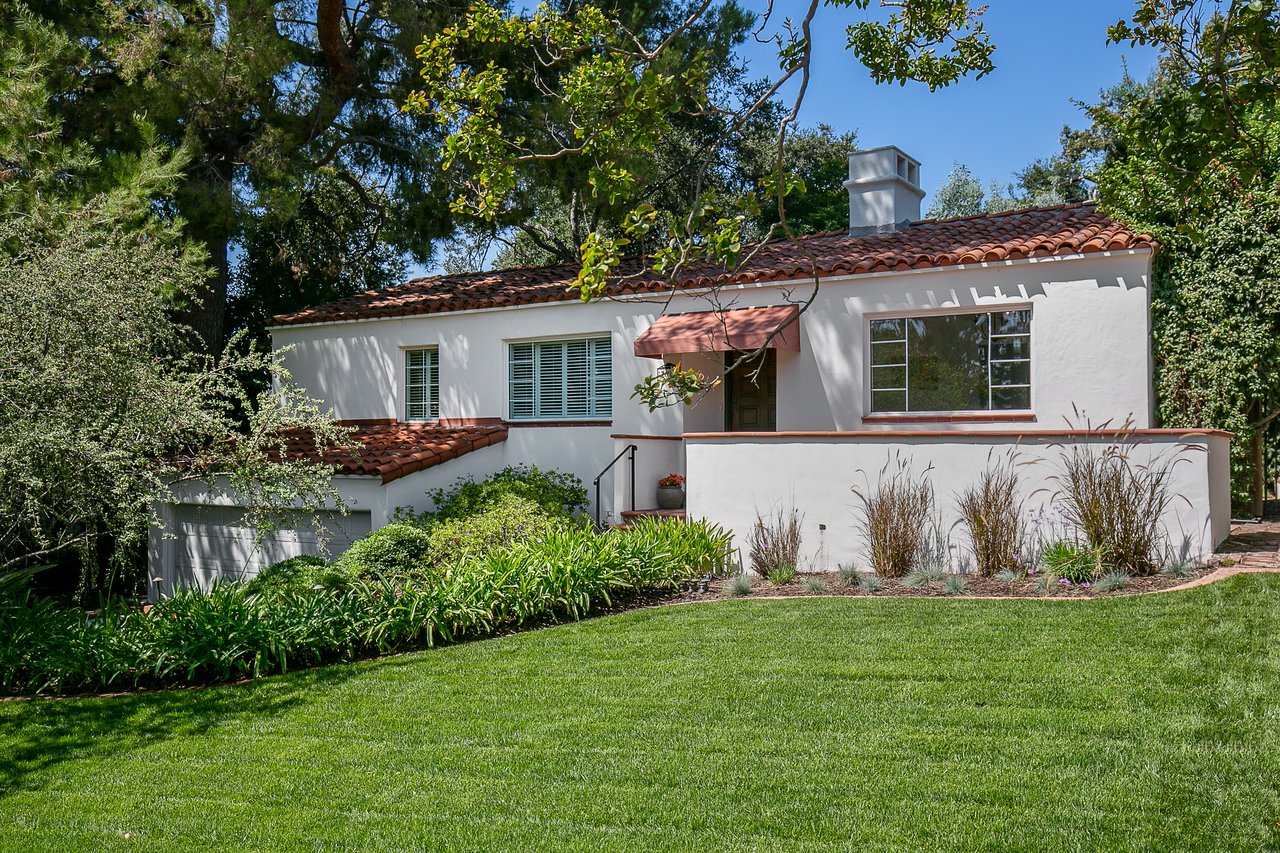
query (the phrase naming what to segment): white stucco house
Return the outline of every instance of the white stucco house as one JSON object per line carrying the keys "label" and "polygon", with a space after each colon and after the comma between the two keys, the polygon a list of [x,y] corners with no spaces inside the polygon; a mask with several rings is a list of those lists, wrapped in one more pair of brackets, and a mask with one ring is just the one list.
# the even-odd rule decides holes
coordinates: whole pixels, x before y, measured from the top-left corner
{"label": "white stucco house", "polygon": [[[606,298],[584,304],[570,288],[578,269],[564,266],[427,277],[273,319],[272,336],[295,380],[355,428],[366,448],[360,460],[330,453],[350,515],[329,517],[335,552],[359,534],[386,524],[396,507],[430,508],[427,490],[522,462],[572,472],[589,484],[610,465],[591,510],[608,523],[653,506],[655,481],[671,471],[687,475],[687,513],[732,528],[742,542],[759,512],[792,502],[804,513],[807,569],[866,562],[856,528],[853,486],[874,477],[892,454],[902,454],[931,476],[944,520],[954,520],[953,496],[982,470],[993,453],[1044,461],[1022,468],[1029,506],[1052,501],[1054,443],[1111,439],[1084,426],[1133,424],[1142,456],[1183,452],[1175,474],[1178,499],[1162,521],[1182,560],[1204,559],[1229,532],[1228,434],[1158,429],[1154,425],[1150,309],[1152,239],[1081,204],[939,221],[920,220],[919,164],[895,147],[856,152],[849,160],[850,229],[769,245],[711,295],[724,270],[692,269],[670,299],[668,284],[642,276],[616,281]],[[249,575],[271,562],[316,547],[304,523],[259,545],[237,524],[233,499],[193,490],[163,511],[173,536],[153,535],[151,575],[177,584]],[[631,397],[637,382],[670,364],[718,372],[734,352],[767,342],[769,352],[756,380],[736,371],[694,404],[650,411]]]}

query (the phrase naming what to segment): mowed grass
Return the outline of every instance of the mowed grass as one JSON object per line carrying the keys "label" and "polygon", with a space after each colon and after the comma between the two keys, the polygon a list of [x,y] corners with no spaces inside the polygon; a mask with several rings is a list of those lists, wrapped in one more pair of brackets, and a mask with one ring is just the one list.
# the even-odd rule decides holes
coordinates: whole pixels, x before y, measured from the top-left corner
{"label": "mowed grass", "polygon": [[1280,576],[1247,576],[1184,593],[1082,602],[824,599],[730,602],[649,610],[369,663],[297,673],[239,686],[105,699],[0,703],[0,849],[42,849],[813,850],[842,849],[1260,849],[1280,845]]}

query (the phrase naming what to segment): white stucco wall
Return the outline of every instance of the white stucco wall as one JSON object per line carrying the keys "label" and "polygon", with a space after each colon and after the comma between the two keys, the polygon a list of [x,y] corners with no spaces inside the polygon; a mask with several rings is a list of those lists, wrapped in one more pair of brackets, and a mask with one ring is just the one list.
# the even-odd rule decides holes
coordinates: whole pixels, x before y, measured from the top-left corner
{"label": "white stucco wall", "polygon": [[[869,408],[867,324],[870,318],[915,313],[1026,307],[1032,308],[1032,428],[1059,429],[1080,408],[1093,422],[1132,420],[1136,428],[1152,425],[1148,252],[1126,252],[848,277],[824,281],[812,306],[801,318],[801,353],[778,353],[778,429],[783,430],[898,429],[900,424],[862,422]],[[634,357],[632,343],[661,313],[662,302],[613,299],[586,304],[574,302],[274,329],[276,347],[291,347],[284,360],[296,381],[346,419],[403,417],[403,349],[424,346],[440,347],[440,411],[443,418],[507,417],[507,344],[513,341],[609,334],[613,339],[613,432],[670,435],[719,428],[721,399],[717,388],[694,409],[671,408],[650,412],[630,397],[637,382],[660,367],[659,360]],[[737,307],[781,304],[808,296],[808,284],[747,286],[722,292],[720,299]],[[676,296],[669,312],[708,310],[712,304],[698,294]],[[714,366],[716,357],[669,355],[669,359],[695,367]],[[1001,424],[962,423],[956,429],[1001,429]]]}
{"label": "white stucco wall", "polygon": [[[688,436],[685,445],[689,481],[688,510],[690,517],[706,519],[733,531],[745,562],[749,553],[747,538],[757,516],[794,506],[804,515],[802,569],[834,569],[841,563],[869,567],[864,539],[856,527],[862,513],[854,488],[874,493],[886,463],[901,458],[920,476],[927,476],[934,489],[936,508],[951,539],[955,568],[961,566],[970,554],[967,535],[959,524],[956,496],[975,481],[991,460],[998,462],[1016,453],[1022,495],[1028,510],[1057,503],[1060,489],[1055,477],[1060,451],[1056,444],[1072,440],[1101,446],[1115,441],[1105,437],[1034,437],[991,432],[958,439],[939,432],[879,437],[875,434],[740,436],[724,435]],[[1170,493],[1177,495],[1160,522],[1168,536],[1172,560],[1195,564],[1204,562],[1229,532],[1228,440],[1224,434],[1157,432],[1144,433],[1127,451],[1132,462],[1139,465],[1174,459]]]}

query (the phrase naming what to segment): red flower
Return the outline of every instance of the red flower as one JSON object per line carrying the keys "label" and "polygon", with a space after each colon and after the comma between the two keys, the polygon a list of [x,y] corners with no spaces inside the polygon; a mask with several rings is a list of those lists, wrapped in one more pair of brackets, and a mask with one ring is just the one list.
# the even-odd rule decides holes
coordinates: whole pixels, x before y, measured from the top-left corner
{"label": "red flower", "polygon": [[682,487],[685,482],[685,477],[676,473],[672,473],[659,480],[658,485],[665,488],[676,487]]}

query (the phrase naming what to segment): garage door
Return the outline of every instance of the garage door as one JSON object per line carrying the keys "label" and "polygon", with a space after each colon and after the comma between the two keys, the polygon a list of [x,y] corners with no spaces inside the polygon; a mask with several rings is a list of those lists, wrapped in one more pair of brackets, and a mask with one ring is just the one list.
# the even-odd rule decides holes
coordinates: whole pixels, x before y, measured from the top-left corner
{"label": "garage door", "polygon": [[321,554],[321,538],[313,523],[317,520],[325,527],[324,548],[329,556],[336,556],[346,550],[354,540],[370,532],[371,520],[369,511],[354,511],[344,515],[330,510],[316,513],[293,512],[280,521],[280,529],[255,542],[255,529],[245,522],[242,509],[236,507],[185,505],[175,506],[173,534],[177,537],[165,549],[169,564],[150,574],[162,577],[171,585],[198,585],[205,589],[216,579],[247,579],[273,563],[296,556]]}

